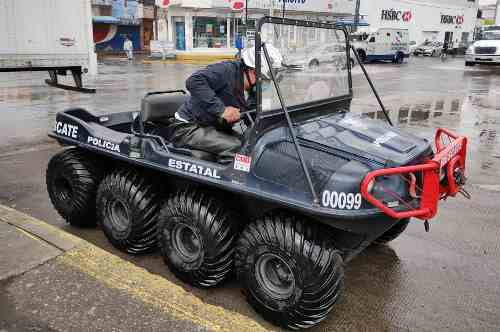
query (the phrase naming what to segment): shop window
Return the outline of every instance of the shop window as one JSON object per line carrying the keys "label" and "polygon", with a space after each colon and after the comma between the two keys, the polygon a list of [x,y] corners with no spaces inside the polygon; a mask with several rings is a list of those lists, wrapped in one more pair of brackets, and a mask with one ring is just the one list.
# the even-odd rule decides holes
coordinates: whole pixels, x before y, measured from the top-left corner
{"label": "shop window", "polygon": [[237,34],[239,34],[244,37],[245,36],[249,37],[253,35],[254,37],[254,33],[256,28],[256,20],[252,19],[249,19],[246,25],[244,23],[243,25],[243,20],[239,18],[232,18],[231,21],[231,26],[230,43],[231,47],[235,47],[235,42]]}
{"label": "shop window", "polygon": [[193,46],[196,48],[225,48],[227,40],[227,18],[205,17],[193,17],[194,22],[193,35]]}

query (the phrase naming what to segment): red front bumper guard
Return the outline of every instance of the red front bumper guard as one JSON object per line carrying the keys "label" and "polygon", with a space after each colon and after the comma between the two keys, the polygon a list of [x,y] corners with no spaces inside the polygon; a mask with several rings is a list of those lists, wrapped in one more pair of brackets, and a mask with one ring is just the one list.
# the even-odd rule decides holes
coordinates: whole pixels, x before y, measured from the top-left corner
{"label": "red front bumper guard", "polygon": [[[464,177],[467,145],[467,138],[455,134],[445,129],[441,128],[437,130],[435,137],[436,153],[434,157],[423,164],[378,170],[368,173],[361,185],[361,192],[364,199],[381,210],[390,217],[397,219],[401,219],[413,217],[425,220],[433,218],[437,212],[438,201],[449,196],[454,196],[460,191]],[[422,186],[420,194],[418,207],[414,208],[410,206],[401,199],[398,200],[405,205],[410,207],[408,211],[397,211],[383,203],[382,201],[374,197],[369,191],[370,183],[378,177],[392,175],[412,174],[416,172],[422,172]],[[440,174],[442,170],[446,170],[447,180],[440,183]],[[448,140],[447,144],[442,143],[444,138]]]}

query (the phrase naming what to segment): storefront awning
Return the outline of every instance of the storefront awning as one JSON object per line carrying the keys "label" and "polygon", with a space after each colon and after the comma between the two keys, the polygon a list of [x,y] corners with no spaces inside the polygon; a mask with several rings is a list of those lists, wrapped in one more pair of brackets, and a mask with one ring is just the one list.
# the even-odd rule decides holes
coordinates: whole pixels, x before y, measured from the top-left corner
{"label": "storefront awning", "polygon": [[112,16],[93,16],[93,22],[96,23],[102,23],[113,24],[117,24],[121,21],[120,20]]}

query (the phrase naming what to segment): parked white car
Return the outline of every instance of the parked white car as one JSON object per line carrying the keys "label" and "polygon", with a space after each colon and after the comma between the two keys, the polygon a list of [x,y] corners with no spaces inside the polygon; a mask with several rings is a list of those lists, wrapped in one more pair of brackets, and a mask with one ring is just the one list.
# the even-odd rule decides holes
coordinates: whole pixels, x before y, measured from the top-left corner
{"label": "parked white car", "polygon": [[500,64],[500,30],[492,30],[483,32],[481,40],[475,42],[469,46],[466,52],[465,61],[465,66],[473,66],[476,64],[489,65]]}
{"label": "parked white car", "polygon": [[[346,49],[344,44],[325,44],[323,45],[318,45],[310,47],[307,50],[305,55],[304,52],[284,56],[283,64],[287,67],[299,70],[310,69],[314,69],[324,64],[333,64],[339,69],[346,69]],[[354,52],[351,49],[350,56],[351,67],[356,66],[356,60]]]}
{"label": "parked white car", "polygon": [[418,56],[420,55],[425,56],[430,56],[432,57],[441,55],[443,48],[443,43],[435,41],[427,41],[417,47],[413,53],[413,55]]}

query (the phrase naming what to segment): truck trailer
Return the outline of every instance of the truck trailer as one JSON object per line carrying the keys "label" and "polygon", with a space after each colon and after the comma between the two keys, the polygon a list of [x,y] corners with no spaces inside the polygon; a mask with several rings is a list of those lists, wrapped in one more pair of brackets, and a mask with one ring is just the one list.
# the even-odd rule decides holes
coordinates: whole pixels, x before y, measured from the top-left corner
{"label": "truck trailer", "polygon": [[[91,0],[46,0],[42,1],[20,0],[1,0],[0,5],[0,72],[43,71],[48,71],[50,78],[45,81],[51,86],[81,92],[94,93],[95,89],[83,88],[82,75],[87,73],[93,75],[97,74],[97,60],[94,48],[92,26]],[[58,75],[67,75],[69,72],[73,77],[76,86],[69,86],[58,82]]]}

